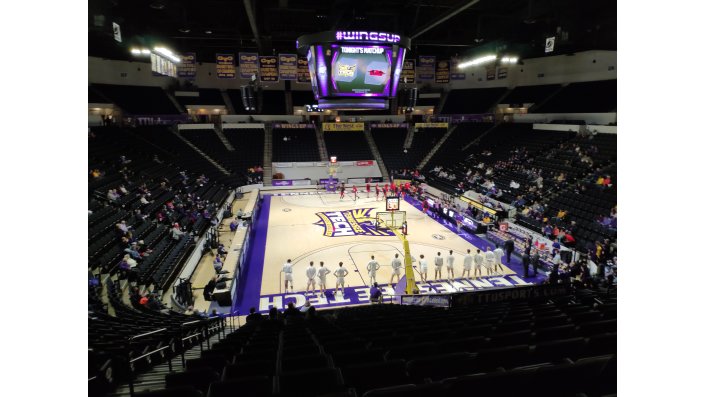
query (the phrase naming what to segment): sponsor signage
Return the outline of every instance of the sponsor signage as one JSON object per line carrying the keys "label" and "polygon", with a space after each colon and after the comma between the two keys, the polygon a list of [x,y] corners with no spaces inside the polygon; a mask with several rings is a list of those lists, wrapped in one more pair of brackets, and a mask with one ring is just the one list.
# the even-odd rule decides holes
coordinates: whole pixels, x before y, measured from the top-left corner
{"label": "sponsor signage", "polygon": [[288,129],[302,129],[315,128],[313,124],[273,124],[273,128]]}
{"label": "sponsor signage", "polygon": [[323,131],[329,132],[332,131],[364,131],[364,122],[342,122],[340,123],[323,123]]}
{"label": "sponsor signage", "polygon": [[370,166],[374,165],[374,161],[372,160],[361,160],[363,161],[358,161],[356,162],[356,166]]}
{"label": "sponsor signage", "polygon": [[397,43],[401,41],[400,35],[385,32],[365,31],[336,31],[335,36],[336,40],[341,41],[363,41],[368,42],[391,43]]}
{"label": "sponsor signage", "polygon": [[419,128],[448,128],[448,125],[449,126],[447,122],[434,122],[430,123],[415,123],[414,127]]}
{"label": "sponsor signage", "polygon": [[371,124],[371,128],[407,128],[409,124],[405,123],[383,123],[379,124]]}

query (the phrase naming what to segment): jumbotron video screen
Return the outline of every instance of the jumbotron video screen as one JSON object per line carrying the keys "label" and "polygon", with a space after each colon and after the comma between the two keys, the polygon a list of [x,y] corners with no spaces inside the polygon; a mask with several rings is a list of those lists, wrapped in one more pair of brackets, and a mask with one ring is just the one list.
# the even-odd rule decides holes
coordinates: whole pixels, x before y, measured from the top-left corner
{"label": "jumbotron video screen", "polygon": [[333,57],[331,62],[332,84],[331,96],[388,96],[389,92],[391,73],[391,48],[378,46],[332,46]]}

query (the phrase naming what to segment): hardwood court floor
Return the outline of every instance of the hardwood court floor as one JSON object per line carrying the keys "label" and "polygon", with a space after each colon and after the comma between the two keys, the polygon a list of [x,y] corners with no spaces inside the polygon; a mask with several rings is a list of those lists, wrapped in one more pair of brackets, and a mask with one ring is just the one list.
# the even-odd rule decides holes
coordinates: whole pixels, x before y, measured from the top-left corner
{"label": "hardwood court floor", "polygon": [[[386,209],[384,200],[376,201],[373,194],[369,199],[364,192],[356,202],[348,196],[341,202],[337,193],[320,193],[314,194],[275,196],[271,199],[260,295],[284,293],[282,265],[290,258],[294,266],[293,277],[294,291],[305,291],[307,278],[304,273],[312,260],[318,269],[320,260],[333,272],[341,261],[350,273],[346,279],[346,287],[361,287],[370,285],[366,267],[372,254],[382,266],[377,273],[377,281],[381,284],[389,284],[391,276],[391,260],[397,252],[403,260],[403,244],[397,236],[378,236],[373,227],[365,227],[366,222],[374,221],[375,213]],[[454,257],[455,278],[459,279],[463,270],[463,258],[469,248],[475,252],[476,247],[406,202],[402,200],[400,210],[406,211],[411,254],[418,261],[420,254],[424,254],[429,264],[429,282],[434,279],[433,257],[439,252],[444,259],[452,248]],[[353,231],[352,235],[334,236],[336,232],[349,233],[344,227],[331,231],[334,221],[325,222],[325,218],[332,219],[337,211],[344,211],[339,215],[361,221],[361,227]],[[336,279],[331,273],[326,280],[328,289],[334,288]],[[502,264],[504,275],[517,274]],[[421,281],[416,261],[415,266],[416,282]],[[442,275],[443,279],[447,277],[445,264]]]}

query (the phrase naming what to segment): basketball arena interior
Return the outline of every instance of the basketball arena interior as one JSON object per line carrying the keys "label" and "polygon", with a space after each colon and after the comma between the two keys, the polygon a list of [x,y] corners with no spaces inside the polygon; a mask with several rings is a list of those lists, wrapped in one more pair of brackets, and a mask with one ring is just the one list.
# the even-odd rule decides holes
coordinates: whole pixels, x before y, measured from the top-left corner
{"label": "basketball arena interior", "polygon": [[275,1],[89,0],[88,11],[88,394],[95,397],[356,396],[617,396],[617,7],[614,1],[482,0]]}

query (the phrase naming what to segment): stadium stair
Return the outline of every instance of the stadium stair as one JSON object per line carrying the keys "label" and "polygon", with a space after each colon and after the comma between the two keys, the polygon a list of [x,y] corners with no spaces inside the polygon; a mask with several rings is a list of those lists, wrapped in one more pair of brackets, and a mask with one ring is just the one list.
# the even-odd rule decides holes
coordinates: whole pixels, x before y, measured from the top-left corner
{"label": "stadium stair", "polygon": [[457,124],[456,124],[449,127],[447,132],[443,136],[433,147],[428,153],[422,160],[417,167],[417,169],[423,169],[427,163],[433,156],[436,152],[444,143],[448,138],[455,130],[457,128]]}
{"label": "stadium stair", "polygon": [[389,181],[389,174],[374,140],[372,137],[370,130],[371,126],[370,123],[365,123],[364,135],[370,148],[375,160],[376,160],[382,175],[384,181]]}
{"label": "stadium stair", "polygon": [[214,123],[214,130],[216,134],[226,148],[226,149],[230,151],[234,151],[235,149],[229,141],[225,136],[222,129],[222,121],[221,123],[219,119],[218,122]]}
{"label": "stadium stair", "polygon": [[320,156],[320,160],[325,162],[330,160],[328,154],[323,135],[322,126],[320,123],[315,125],[316,135]]}
{"label": "stadium stair", "polygon": [[220,92],[224,102],[225,103],[228,114],[236,114],[235,109],[229,95],[227,94],[227,90],[221,90]]}
{"label": "stadium stair", "polygon": [[415,131],[413,123],[408,123],[407,131],[407,135],[405,139],[405,141],[403,145],[403,148],[407,149],[411,147],[413,142],[414,135],[414,131]]}
{"label": "stadium stair", "polygon": [[173,94],[166,90],[164,90],[164,91],[166,95],[175,107],[180,113],[185,114],[187,113],[186,109],[177,101]]}
{"label": "stadium stair", "polygon": [[[169,364],[165,362],[154,367],[150,370],[137,376],[133,382],[135,394],[152,390],[159,390],[165,388],[165,377],[170,373],[169,368]],[[191,348],[184,353],[184,359],[188,360],[201,358],[201,353],[207,346],[211,346],[223,338],[221,333],[213,335],[207,342],[204,342]],[[106,395],[106,397],[125,397],[130,396],[129,385],[130,384],[126,383],[118,386],[114,392]],[[171,373],[178,372],[183,372],[185,369],[179,356],[173,358],[171,363],[172,367]],[[227,333],[231,332],[235,329],[227,329]]]}
{"label": "stadium stair", "polygon": [[568,83],[564,84],[563,84],[559,87],[552,93],[542,100],[542,101],[531,106],[528,110],[529,113],[533,113],[537,110],[541,108],[544,104],[548,102],[566,87],[570,84]]}
{"label": "stadium stair", "polygon": [[467,150],[469,147],[481,141],[484,137],[490,133],[500,125],[500,123],[498,123],[493,126],[486,131],[475,139],[463,147],[462,150],[463,151]]}
{"label": "stadium stair", "polygon": [[218,163],[213,159],[207,155],[201,150],[187,139],[183,137],[179,131],[174,127],[171,132],[179,139],[185,143],[202,156],[217,168],[221,172],[226,175],[231,175],[223,166]]}
{"label": "stadium stair", "polygon": [[264,142],[263,165],[263,185],[267,186],[271,186],[272,180],[272,128],[273,128],[271,123],[266,123],[264,130]]}

